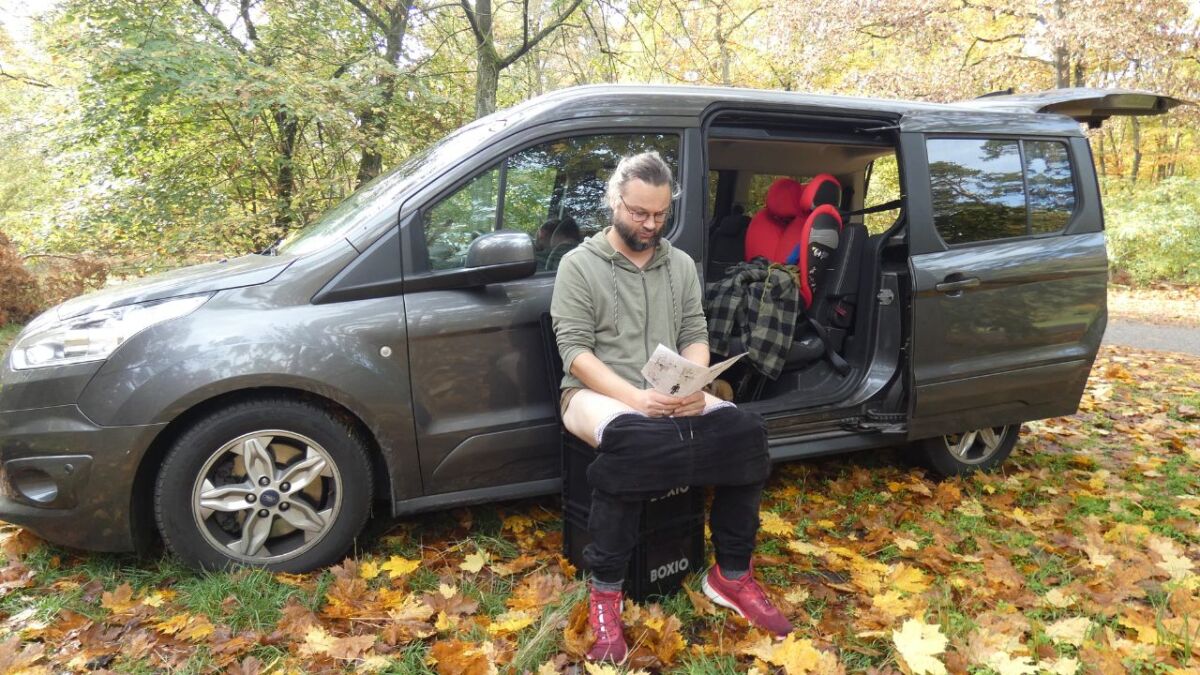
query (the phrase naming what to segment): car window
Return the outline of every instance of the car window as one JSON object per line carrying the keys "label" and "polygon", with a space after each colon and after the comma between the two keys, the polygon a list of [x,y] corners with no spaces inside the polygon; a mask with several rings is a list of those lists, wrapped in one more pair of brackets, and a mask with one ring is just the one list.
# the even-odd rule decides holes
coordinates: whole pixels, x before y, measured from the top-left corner
{"label": "car window", "polygon": [[445,270],[464,266],[467,249],[476,237],[498,228],[525,232],[533,242],[539,272],[556,270],[562,255],[608,224],[609,215],[604,196],[607,181],[621,157],[649,150],[657,150],[678,177],[679,136],[674,134],[635,133],[574,136],[540,144],[517,152],[427,209],[423,220],[430,270]]}
{"label": "car window", "polygon": [[1056,232],[1064,229],[1074,210],[1076,201],[1074,183],[1067,145],[1061,141],[992,139],[932,139],[927,142],[934,226],[948,245]]}
{"label": "car window", "polygon": [[[898,162],[895,154],[889,154],[872,160],[863,207],[875,207],[901,198],[900,180]],[[899,212],[897,209],[865,214],[863,222],[870,234],[882,233],[893,225]]]}
{"label": "car window", "polygon": [[430,270],[442,270],[464,267],[467,250],[474,239],[495,229],[497,200],[499,180],[499,168],[495,167],[476,177],[430,209],[425,216],[424,232]]}
{"label": "car window", "polygon": [[937,231],[947,243],[953,244],[1019,236],[1026,233],[1026,217],[1019,144],[1017,140],[977,139],[932,139],[927,142],[934,222]]}
{"label": "car window", "polygon": [[1058,141],[1027,141],[1023,142],[1025,170],[1029,204],[1029,217],[1031,232],[1035,234],[1053,232],[1064,229],[1075,207],[1074,183],[1066,144]]}

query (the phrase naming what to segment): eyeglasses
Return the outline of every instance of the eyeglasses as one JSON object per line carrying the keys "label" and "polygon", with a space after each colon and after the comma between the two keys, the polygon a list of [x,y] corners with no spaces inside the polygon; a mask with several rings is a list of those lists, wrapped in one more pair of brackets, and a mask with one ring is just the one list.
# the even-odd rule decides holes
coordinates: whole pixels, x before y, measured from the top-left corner
{"label": "eyeglasses", "polygon": [[655,224],[662,224],[666,220],[670,213],[670,207],[663,211],[655,212],[651,212],[638,208],[632,208],[624,201],[623,196],[619,195],[619,199],[633,221],[640,224],[653,217]]}

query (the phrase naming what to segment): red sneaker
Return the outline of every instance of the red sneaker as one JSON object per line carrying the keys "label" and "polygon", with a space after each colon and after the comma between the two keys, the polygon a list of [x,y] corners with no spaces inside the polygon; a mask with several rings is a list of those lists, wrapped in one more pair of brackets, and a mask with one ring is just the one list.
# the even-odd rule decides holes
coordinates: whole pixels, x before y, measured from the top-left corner
{"label": "red sneaker", "polygon": [[792,632],[793,627],[778,609],[772,605],[761,586],[755,581],[753,563],[748,572],[738,580],[729,580],[722,575],[717,565],[713,565],[702,581],[703,590],[706,596],[717,604],[732,609],[752,624],[782,637]]}
{"label": "red sneaker", "polygon": [[587,659],[592,661],[607,660],[621,662],[626,658],[628,647],[623,635],[621,616],[624,595],[621,591],[600,591],[592,587],[589,593],[589,622],[596,639],[594,644],[587,654]]}

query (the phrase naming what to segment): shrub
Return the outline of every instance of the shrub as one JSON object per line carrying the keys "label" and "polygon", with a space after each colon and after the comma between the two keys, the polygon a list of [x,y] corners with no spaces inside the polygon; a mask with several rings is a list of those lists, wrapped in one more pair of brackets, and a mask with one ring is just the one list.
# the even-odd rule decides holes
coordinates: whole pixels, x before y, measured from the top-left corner
{"label": "shrub", "polygon": [[35,278],[23,264],[15,246],[4,233],[0,233],[0,326],[10,323],[18,323],[26,321],[38,312],[44,306],[39,286]]}
{"label": "shrub", "polygon": [[1141,284],[1164,282],[1179,284],[1200,284],[1200,178],[1172,177],[1151,186],[1132,187],[1113,182],[1106,185],[1105,206],[1107,235],[1111,265],[1115,276]]}

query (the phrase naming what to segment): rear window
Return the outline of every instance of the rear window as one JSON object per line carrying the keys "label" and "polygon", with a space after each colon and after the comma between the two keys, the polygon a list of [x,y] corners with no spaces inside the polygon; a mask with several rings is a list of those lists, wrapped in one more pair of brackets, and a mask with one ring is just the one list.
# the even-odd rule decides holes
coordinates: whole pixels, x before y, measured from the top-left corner
{"label": "rear window", "polygon": [[927,142],[934,226],[948,245],[1057,232],[1065,227],[1075,207],[1074,181],[1067,146],[1059,141],[1000,139],[931,139]]}

